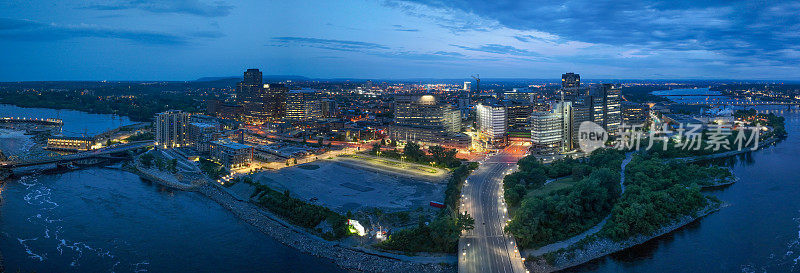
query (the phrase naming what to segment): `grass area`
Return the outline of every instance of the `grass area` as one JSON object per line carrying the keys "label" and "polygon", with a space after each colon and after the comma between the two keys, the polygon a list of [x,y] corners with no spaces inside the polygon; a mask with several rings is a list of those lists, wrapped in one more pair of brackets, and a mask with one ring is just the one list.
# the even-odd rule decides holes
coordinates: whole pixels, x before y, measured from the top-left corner
{"label": "grass area", "polygon": [[540,196],[545,196],[550,194],[556,191],[568,189],[573,187],[577,182],[572,179],[568,177],[569,178],[560,179],[547,184],[539,188],[531,190],[525,196],[531,196],[535,197]]}
{"label": "grass area", "polygon": [[343,157],[348,157],[352,158],[380,164],[391,167],[411,169],[421,171],[432,174],[435,174],[439,172],[439,170],[435,168],[422,165],[414,163],[398,162],[397,161],[384,159],[365,156],[359,155],[339,155]]}

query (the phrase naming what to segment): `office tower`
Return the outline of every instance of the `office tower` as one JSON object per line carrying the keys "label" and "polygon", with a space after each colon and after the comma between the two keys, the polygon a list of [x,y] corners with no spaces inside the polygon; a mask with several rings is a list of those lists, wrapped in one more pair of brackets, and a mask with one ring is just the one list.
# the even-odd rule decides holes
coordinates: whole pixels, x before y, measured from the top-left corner
{"label": "office tower", "polygon": [[495,104],[478,104],[476,107],[476,117],[478,128],[478,134],[480,142],[491,145],[504,142],[507,125],[507,116],[506,107]]}
{"label": "office tower", "polygon": [[464,92],[463,96],[460,96],[457,100],[458,109],[461,113],[461,119],[465,119],[469,117],[470,104],[470,100],[467,92]]}
{"label": "office tower", "polygon": [[572,139],[574,134],[573,123],[572,102],[561,101],[552,104],[551,110],[547,111],[534,111],[531,116],[531,140],[533,149],[540,153],[553,153],[566,152],[573,149]]}
{"label": "office tower", "polygon": [[580,76],[581,75],[570,72],[571,73],[562,74],[562,88],[576,88],[580,87]]}
{"label": "office tower", "polygon": [[602,84],[599,89],[601,91],[600,95],[603,98],[604,112],[603,122],[602,127],[612,136],[618,133],[621,122],[621,90],[620,86],[612,84]]}
{"label": "office tower", "polygon": [[286,102],[286,119],[292,121],[306,121],[320,119],[323,117],[322,112],[322,104],[320,98],[320,94],[317,90],[309,89],[302,89],[300,90],[293,90],[288,92]]}
{"label": "office tower", "polygon": [[471,92],[471,82],[468,81],[463,83],[463,91],[469,92],[470,90]]}
{"label": "office tower", "polygon": [[562,74],[562,85],[561,92],[567,100],[574,100],[577,96],[587,95],[588,91],[586,87],[581,87],[580,82],[580,75],[573,73]]}
{"label": "office tower", "polygon": [[624,101],[621,103],[622,113],[621,115],[622,119],[622,123],[629,125],[643,125],[647,121],[648,117],[648,105],[636,103],[632,102]]}
{"label": "office tower", "polygon": [[243,81],[237,84],[237,99],[243,107],[243,116],[245,121],[253,123],[262,123],[282,118],[285,112],[285,101],[288,88],[281,84],[263,84],[262,79],[262,73],[257,69],[249,69],[244,72]]}
{"label": "office tower", "polygon": [[265,112],[268,120],[272,121],[280,119],[284,117],[286,113],[286,104],[287,94],[289,90],[285,85],[281,84],[264,84],[264,98]]}
{"label": "office tower", "polygon": [[262,119],[265,117],[264,96],[262,80],[262,73],[257,69],[249,69],[244,72],[243,80],[237,84],[236,98],[243,107],[243,115],[247,121],[254,122]]}
{"label": "office tower", "polygon": [[394,103],[395,124],[389,128],[389,137],[396,140],[419,142],[424,144],[452,146],[455,147],[465,147],[469,145],[470,141],[469,137],[460,133],[461,129],[461,123],[460,112],[451,105],[440,101],[433,95],[396,95]]}
{"label": "office tower", "polygon": [[337,110],[337,106],[336,101],[335,101],[331,99],[324,99],[320,101],[321,106],[322,116],[324,118],[333,118],[337,116],[338,115]]}
{"label": "office tower", "polygon": [[181,147],[187,144],[186,133],[189,114],[178,110],[172,110],[156,114],[154,125],[155,127],[155,145],[160,148],[169,149],[177,147]]}
{"label": "office tower", "polygon": [[507,117],[507,130],[511,132],[523,132],[530,133],[530,116],[534,110],[534,106],[532,103],[525,101],[505,101],[504,105],[506,109]]}

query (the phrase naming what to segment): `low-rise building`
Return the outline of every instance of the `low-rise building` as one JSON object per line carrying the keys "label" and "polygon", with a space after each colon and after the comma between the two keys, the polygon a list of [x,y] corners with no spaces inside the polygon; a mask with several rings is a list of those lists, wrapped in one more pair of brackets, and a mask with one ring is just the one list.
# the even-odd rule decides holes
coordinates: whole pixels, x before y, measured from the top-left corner
{"label": "low-rise building", "polygon": [[67,151],[75,151],[73,152],[86,151],[91,150],[95,142],[93,138],[81,137],[57,136],[52,136],[47,139],[46,149],[52,150]]}
{"label": "low-rise building", "polygon": [[248,166],[252,162],[253,154],[253,147],[231,141],[227,139],[221,139],[223,140],[210,141],[210,148],[212,159],[229,169],[239,168]]}

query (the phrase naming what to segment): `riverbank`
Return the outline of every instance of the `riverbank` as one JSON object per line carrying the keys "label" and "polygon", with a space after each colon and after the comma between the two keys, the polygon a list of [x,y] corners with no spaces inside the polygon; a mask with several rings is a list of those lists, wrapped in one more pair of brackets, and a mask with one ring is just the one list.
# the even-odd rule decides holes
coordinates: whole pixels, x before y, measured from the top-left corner
{"label": "riverbank", "polygon": [[382,253],[367,249],[346,247],[335,241],[327,241],[302,229],[287,223],[274,215],[262,209],[250,202],[239,200],[233,195],[216,185],[199,186],[196,191],[208,197],[230,211],[238,218],[250,224],[263,233],[283,244],[294,248],[308,254],[328,259],[344,269],[368,272],[456,272],[456,258],[448,256],[444,257],[412,257],[388,253]]}
{"label": "riverbank", "polygon": [[617,242],[607,238],[591,238],[586,242],[579,242],[580,247],[555,254],[555,257],[550,258],[549,260],[541,256],[537,258],[528,259],[525,266],[533,272],[553,272],[577,266],[595,259],[603,257],[646,242],[676,230],[699,219],[719,210],[722,207],[717,203],[713,203],[692,215],[684,216],[671,224],[663,227],[650,235],[641,235],[625,240]]}

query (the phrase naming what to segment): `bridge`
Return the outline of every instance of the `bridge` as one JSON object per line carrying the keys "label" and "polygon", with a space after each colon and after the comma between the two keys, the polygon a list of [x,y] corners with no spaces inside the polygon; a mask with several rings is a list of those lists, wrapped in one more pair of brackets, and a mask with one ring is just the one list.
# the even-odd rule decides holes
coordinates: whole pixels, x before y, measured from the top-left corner
{"label": "bridge", "polygon": [[138,141],[125,144],[120,144],[106,147],[101,149],[83,152],[67,155],[54,157],[15,161],[4,161],[0,162],[0,168],[11,168],[26,167],[57,163],[64,163],[78,161],[93,158],[107,158],[111,155],[153,146],[155,142],[147,140],[149,141]]}
{"label": "bridge", "polygon": [[62,126],[64,121],[60,119],[50,118],[36,118],[14,117],[0,117],[0,123],[19,124],[34,124],[41,125]]}

